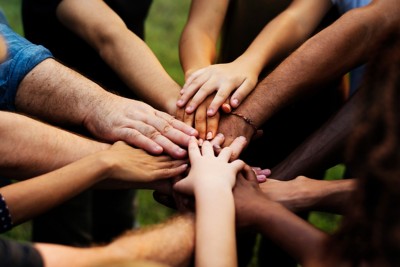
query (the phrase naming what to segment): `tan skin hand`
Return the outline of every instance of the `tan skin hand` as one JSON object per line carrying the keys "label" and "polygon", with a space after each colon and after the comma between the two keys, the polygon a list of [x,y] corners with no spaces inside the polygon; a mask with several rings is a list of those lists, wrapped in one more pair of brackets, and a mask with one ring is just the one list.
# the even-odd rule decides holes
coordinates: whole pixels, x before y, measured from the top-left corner
{"label": "tan skin hand", "polygon": [[125,181],[136,182],[150,182],[162,179],[171,178],[183,173],[188,168],[187,160],[175,160],[168,156],[157,156],[151,155],[141,149],[134,148],[121,141],[118,141],[107,150],[102,152],[101,151],[104,161],[111,165],[108,177]]}

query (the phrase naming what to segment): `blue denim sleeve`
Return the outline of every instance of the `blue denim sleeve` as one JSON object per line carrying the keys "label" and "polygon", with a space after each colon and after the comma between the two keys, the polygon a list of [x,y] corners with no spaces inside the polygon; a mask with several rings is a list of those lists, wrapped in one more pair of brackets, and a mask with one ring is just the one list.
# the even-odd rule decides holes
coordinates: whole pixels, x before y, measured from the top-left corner
{"label": "blue denim sleeve", "polygon": [[20,83],[25,76],[37,65],[46,59],[53,57],[50,51],[42,46],[33,44],[13,31],[3,20],[0,20],[0,34],[4,38],[8,48],[8,56],[6,61],[0,64],[0,110],[15,110],[15,99],[17,90]]}

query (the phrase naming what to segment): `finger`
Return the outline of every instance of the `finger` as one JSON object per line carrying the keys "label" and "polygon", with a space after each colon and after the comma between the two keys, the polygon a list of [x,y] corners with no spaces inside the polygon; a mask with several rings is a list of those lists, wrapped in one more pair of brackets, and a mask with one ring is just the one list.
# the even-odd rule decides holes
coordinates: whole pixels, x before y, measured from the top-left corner
{"label": "finger", "polygon": [[231,113],[232,109],[231,105],[228,103],[230,102],[229,99],[230,98],[226,99],[224,103],[221,106],[222,111],[227,114]]}
{"label": "finger", "polygon": [[261,137],[262,137],[263,133],[263,130],[259,129],[258,129],[254,134],[252,138],[252,140],[255,140]]}
{"label": "finger", "polygon": [[[193,127],[195,126],[194,123],[195,114],[194,113],[190,114],[189,114],[184,111],[184,123]],[[196,128],[197,134],[198,137],[198,131]]]}
{"label": "finger", "polygon": [[[184,90],[184,92],[181,96],[177,102],[178,106],[182,107],[189,102],[189,100],[195,96],[201,89],[207,81],[208,79],[208,75],[202,75],[197,78],[190,83]],[[186,109],[186,112],[190,113],[194,111],[195,110],[197,106],[191,109],[190,110],[188,106]]]}
{"label": "finger", "polygon": [[193,163],[197,158],[201,157],[201,155],[199,147],[197,143],[197,140],[193,137],[191,137],[189,143],[188,149],[189,153],[189,158],[191,163],[193,164]]}
{"label": "finger", "polygon": [[257,178],[254,172],[250,166],[249,165],[245,165],[242,172],[247,181],[258,183]]}
{"label": "finger", "polygon": [[215,83],[211,81],[207,81],[202,85],[190,101],[188,105],[187,104],[186,112],[193,112],[200,104],[204,102],[207,97],[217,90],[218,86]]}
{"label": "finger", "polygon": [[170,115],[166,113],[160,111],[156,111],[156,116],[164,121],[162,123],[161,121],[161,126],[164,127],[168,124],[172,126],[175,129],[182,132],[183,133],[190,136],[197,136],[198,133],[197,132],[194,128],[189,125],[188,125],[181,121],[174,118]]}
{"label": "finger", "polygon": [[206,140],[212,140],[216,134],[216,131],[217,133],[220,118],[220,114],[218,111],[214,116],[206,118],[207,130]]}
{"label": "finger", "polygon": [[185,83],[182,88],[180,92],[182,95],[185,92],[187,87],[196,79],[203,74],[206,70],[205,67],[194,72],[186,79]]}
{"label": "finger", "polygon": [[237,108],[247,96],[251,93],[255,86],[250,80],[246,79],[237,89],[233,94],[230,100],[230,103],[233,108]]}
{"label": "finger", "polygon": [[162,179],[171,178],[181,174],[185,172],[188,168],[188,164],[181,164],[178,166],[173,166],[169,168],[165,168],[156,170],[154,172],[154,178],[157,179]]}
{"label": "finger", "polygon": [[232,162],[231,165],[232,166],[234,167],[236,173],[242,170],[246,165],[242,160],[236,160]]}
{"label": "finger", "polygon": [[241,136],[240,136],[236,138],[235,138],[231,144],[228,146],[232,149],[231,160],[231,161],[237,159],[246,146],[247,145],[247,141],[245,137]]}
{"label": "finger", "polygon": [[218,155],[222,149],[221,147],[225,139],[224,135],[222,133],[218,133],[215,137],[215,138],[210,141],[211,145],[213,146],[214,150],[216,153]]}
{"label": "finger", "polygon": [[267,181],[267,177],[264,175],[256,175],[258,183],[263,183]]}
{"label": "finger", "polygon": [[[142,134],[141,132],[135,129],[127,128],[125,128],[121,130],[120,129],[119,136],[120,139],[125,141],[129,144],[143,149],[148,152],[152,154],[160,154],[164,151],[163,147],[156,142]],[[145,125],[145,127],[153,128],[151,126]],[[139,122],[134,123],[139,125]]]}
{"label": "finger", "polygon": [[222,87],[218,89],[218,90],[207,111],[207,115],[210,116],[216,115],[215,114],[221,106],[228,98],[232,90],[234,90],[234,87],[230,86],[228,87],[222,88]]}
{"label": "finger", "polygon": [[[175,130],[170,130],[172,131],[168,132],[161,133],[157,131],[151,131],[153,132],[147,134],[152,140],[162,147],[165,152],[170,155],[174,158],[183,158],[187,156],[187,151],[183,149],[178,145],[176,144],[178,140],[177,138],[180,132]],[[174,136],[173,136],[174,132],[177,132],[174,138]]]}
{"label": "finger", "polygon": [[206,107],[205,103],[202,103],[197,109],[194,116],[195,116],[195,127],[198,132],[199,136],[199,138],[204,139],[206,139],[207,129],[207,116],[206,112],[207,106]]}
{"label": "finger", "polygon": [[[177,120],[184,122],[185,114],[185,112],[183,108],[177,108],[177,110],[175,116]],[[190,126],[193,126],[191,125],[187,124]]]}
{"label": "finger", "polygon": [[256,175],[263,175],[267,177],[271,175],[271,171],[270,169],[266,169],[256,168],[253,167],[254,172],[255,170]]}
{"label": "finger", "polygon": [[204,141],[201,148],[202,152],[202,155],[205,156],[214,156],[214,151],[212,146],[210,142],[208,141]]}
{"label": "finger", "polygon": [[230,159],[232,154],[232,149],[230,147],[226,147],[222,149],[219,154],[218,157],[219,158],[227,162],[229,162]]}

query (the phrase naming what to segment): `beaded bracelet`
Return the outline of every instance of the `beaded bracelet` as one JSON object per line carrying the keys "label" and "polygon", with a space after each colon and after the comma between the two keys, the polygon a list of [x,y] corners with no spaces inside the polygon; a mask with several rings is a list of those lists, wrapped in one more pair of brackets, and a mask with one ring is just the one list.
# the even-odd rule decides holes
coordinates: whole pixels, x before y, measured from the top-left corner
{"label": "beaded bracelet", "polygon": [[13,224],[9,210],[5,200],[4,198],[0,193],[0,233],[5,232],[9,230],[13,227]]}
{"label": "beaded bracelet", "polygon": [[257,127],[251,119],[247,117],[240,113],[235,112],[233,111],[234,112],[229,113],[236,116],[242,119],[253,128],[256,133],[258,129]]}

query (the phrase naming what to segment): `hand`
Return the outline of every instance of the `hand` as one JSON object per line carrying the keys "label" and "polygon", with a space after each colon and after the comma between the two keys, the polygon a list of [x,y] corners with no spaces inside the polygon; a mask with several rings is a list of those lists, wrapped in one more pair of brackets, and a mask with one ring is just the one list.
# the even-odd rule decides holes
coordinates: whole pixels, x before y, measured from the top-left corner
{"label": "hand", "polygon": [[243,171],[239,173],[236,182],[233,192],[235,203],[236,222],[238,227],[250,227],[253,223],[253,215],[256,211],[253,204],[256,203],[262,199],[261,201],[268,200],[261,190],[256,176],[254,172],[250,166],[246,165],[243,170]]}
{"label": "hand", "polygon": [[248,142],[252,139],[255,133],[253,128],[249,125],[242,119],[236,116],[227,114],[228,115],[221,115],[221,118],[219,124],[218,132],[222,133],[225,137],[225,140],[222,146],[225,147],[230,145],[237,137],[241,136],[245,137]]}
{"label": "hand", "polygon": [[239,105],[256,86],[258,79],[258,74],[252,71],[244,72],[243,65],[236,62],[225,64],[217,64],[208,66],[192,73],[186,81],[181,91],[182,96],[177,103],[178,107],[183,107],[191,100],[186,109],[186,113],[192,113],[205,99],[208,96],[216,90],[217,94],[209,106],[206,115],[211,116],[215,115],[221,105],[226,101],[233,91],[235,91],[230,100],[231,107],[237,108]]}
{"label": "hand", "polygon": [[303,176],[299,176],[294,179],[287,181],[280,181],[275,179],[269,178],[264,184],[260,185],[260,187],[265,196],[274,201],[280,203],[290,210],[294,212],[302,211],[311,207],[318,201],[316,197],[318,193],[322,189],[322,184],[328,182],[308,178]]}
{"label": "hand", "polygon": [[186,113],[184,108],[177,108],[177,118],[181,120],[187,124],[187,125],[195,127],[199,134],[198,137],[203,140],[210,140],[214,138],[218,129],[218,126],[220,115],[219,111],[213,116],[207,116],[207,109],[209,105],[213,99],[214,94],[207,97],[197,108],[194,113]]}
{"label": "hand", "polygon": [[175,160],[168,156],[154,156],[147,153],[141,149],[133,148],[121,141],[119,141],[112,145],[110,149],[98,153],[102,158],[104,162],[110,166],[107,176],[111,178],[123,181],[136,182],[152,182],[162,179],[174,177],[186,171],[188,167],[187,160]]}
{"label": "hand", "polygon": [[115,142],[121,140],[154,154],[161,154],[163,151],[175,158],[183,158],[187,156],[187,152],[179,146],[187,147],[190,136],[197,136],[197,131],[191,127],[165,113],[161,112],[142,102],[124,98],[110,94],[107,98],[100,99],[85,119],[84,124],[89,131],[96,136],[104,140]]}
{"label": "hand", "polygon": [[240,160],[236,160],[230,163],[229,162],[232,152],[231,148],[225,148],[220,152],[218,156],[215,156],[211,143],[209,141],[205,141],[202,146],[200,151],[196,140],[192,138],[189,144],[189,156],[191,164],[191,169],[188,176],[175,184],[174,189],[185,194],[193,195],[195,191],[198,192],[210,187],[223,188],[227,187],[232,188],[235,183],[236,175],[244,166],[244,162]]}

